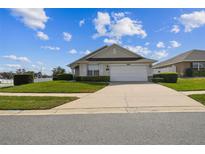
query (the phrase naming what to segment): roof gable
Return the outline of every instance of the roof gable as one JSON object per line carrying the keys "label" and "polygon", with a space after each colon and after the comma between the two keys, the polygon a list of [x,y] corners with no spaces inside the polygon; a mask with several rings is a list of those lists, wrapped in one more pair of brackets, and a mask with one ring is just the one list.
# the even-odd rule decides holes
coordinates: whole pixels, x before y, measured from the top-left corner
{"label": "roof gable", "polygon": [[69,67],[75,66],[75,64],[87,61],[134,61],[145,60],[145,62],[151,62],[149,63],[157,62],[154,60],[145,58],[131,51],[116,44],[114,44],[110,46],[105,46],[101,48],[100,48],[93,52],[79,59],[68,65]]}
{"label": "roof gable", "polygon": [[142,58],[142,56],[136,54],[116,44],[114,44],[108,47],[103,50],[102,50],[91,56],[88,58],[126,58],[124,57],[129,58]]}
{"label": "roof gable", "polygon": [[192,51],[188,51],[176,56],[172,58],[159,63],[153,66],[153,68],[165,67],[166,66],[174,64],[181,62],[190,61],[205,61],[205,51],[203,50],[190,50]]}

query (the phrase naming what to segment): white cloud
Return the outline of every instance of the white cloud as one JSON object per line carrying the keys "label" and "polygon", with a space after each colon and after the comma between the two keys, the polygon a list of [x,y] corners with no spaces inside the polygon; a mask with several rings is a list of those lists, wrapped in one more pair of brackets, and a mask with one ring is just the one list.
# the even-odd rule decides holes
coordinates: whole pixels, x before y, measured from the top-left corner
{"label": "white cloud", "polygon": [[37,66],[33,64],[31,66],[34,68],[38,67]]}
{"label": "white cloud", "polygon": [[72,37],[72,35],[71,34],[67,32],[63,32],[63,36],[64,40],[68,42],[71,41]]}
{"label": "white cloud", "polygon": [[48,35],[43,32],[39,31],[40,32],[36,32],[38,33],[36,34],[39,39],[43,40],[47,41],[45,40],[49,40],[49,39]]}
{"label": "white cloud", "polygon": [[22,66],[18,64],[4,64],[8,67],[13,68],[22,68]]}
{"label": "white cloud", "polygon": [[60,49],[60,47],[50,46],[43,46],[40,48],[45,49],[56,51],[59,51]]}
{"label": "white cloud", "polygon": [[171,43],[170,44],[172,48],[177,48],[181,46],[182,45],[178,42],[174,40],[169,42]]}
{"label": "white cloud", "polygon": [[187,32],[191,32],[193,29],[198,28],[205,25],[205,11],[203,10],[201,11],[195,11],[191,13],[187,14],[182,14],[179,18],[179,20],[181,23],[185,28],[185,30],[183,31]]}
{"label": "white cloud", "polygon": [[125,13],[123,12],[119,12],[117,13],[112,13],[112,17],[116,20],[117,20],[124,17],[125,15]]}
{"label": "white cloud", "polygon": [[75,49],[71,49],[71,50],[67,52],[70,54],[77,54],[77,50]]}
{"label": "white cloud", "polygon": [[180,32],[180,29],[178,25],[173,25],[171,31],[170,32],[176,33]]}
{"label": "white cloud", "polygon": [[124,47],[131,51],[140,55],[144,56],[148,55],[151,51],[147,48],[142,46],[138,46],[124,45]]}
{"label": "white cloud", "polygon": [[150,45],[150,43],[148,42],[146,42],[145,45],[146,46]]}
{"label": "white cloud", "polygon": [[165,48],[165,46],[164,42],[161,42],[161,41],[157,43],[156,46],[158,48]]}
{"label": "white cloud", "polygon": [[168,56],[168,52],[166,50],[163,50],[159,51],[155,51],[153,55],[151,56],[156,59],[160,59],[164,58]]}
{"label": "white cloud", "polygon": [[113,43],[117,44],[121,44],[122,43],[118,40],[116,39],[112,39],[106,38],[104,39],[104,43],[109,44],[115,44]]}
{"label": "white cloud", "polygon": [[45,10],[41,8],[13,8],[15,9],[11,9],[11,11],[12,15],[13,15],[19,18],[22,23],[28,27],[34,29],[44,29],[46,25],[45,25],[49,18],[46,14]]}
{"label": "white cloud", "polygon": [[44,65],[44,63],[40,61],[35,62],[39,65]]}
{"label": "white cloud", "polygon": [[92,52],[89,50],[87,50],[83,53],[86,55],[90,54]]}
{"label": "white cloud", "polygon": [[85,23],[85,19],[83,19],[79,21],[79,26],[82,27]]}
{"label": "white cloud", "polygon": [[148,35],[147,34],[143,28],[141,21],[135,20],[130,19],[130,18],[125,16],[125,13],[119,12],[121,13],[112,13],[112,16],[111,16],[107,13],[98,12],[97,15],[97,16],[94,20],[94,22],[95,28],[97,32],[98,33],[94,34],[94,38],[99,37],[105,36],[111,38],[109,39],[114,39],[120,41],[122,37],[127,36],[133,36],[135,35],[140,36],[143,38],[144,38]]}
{"label": "white cloud", "polygon": [[18,57],[15,55],[7,55],[2,57],[4,58],[15,61],[26,62],[32,62],[28,59],[30,58],[24,57]]}
{"label": "white cloud", "polygon": [[96,29],[98,33],[97,32],[96,36],[101,36],[105,35],[107,31],[106,26],[111,24],[110,17],[111,16],[107,13],[99,12],[97,14],[97,18],[94,19],[95,29]]}
{"label": "white cloud", "polygon": [[146,33],[142,28],[141,22],[137,21],[138,20],[133,20],[127,17],[125,17],[119,20],[114,24],[111,25],[111,31],[110,33],[111,37],[115,37],[120,38],[124,36],[129,36],[138,35],[142,37],[143,38],[144,38],[148,35]]}

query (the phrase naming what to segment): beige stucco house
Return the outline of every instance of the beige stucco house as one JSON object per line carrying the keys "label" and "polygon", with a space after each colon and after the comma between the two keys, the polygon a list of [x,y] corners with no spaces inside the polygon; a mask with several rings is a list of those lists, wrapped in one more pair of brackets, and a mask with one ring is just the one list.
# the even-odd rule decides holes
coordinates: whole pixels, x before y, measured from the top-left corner
{"label": "beige stucco house", "polygon": [[185,74],[186,69],[189,68],[195,69],[199,71],[201,70],[205,70],[205,50],[193,50],[186,52],[176,56],[172,58],[165,61],[159,63],[153,66],[154,73],[169,72],[177,72],[180,76],[184,76]]}
{"label": "beige stucco house", "polygon": [[147,81],[149,76],[153,75],[152,74],[152,63],[156,62],[155,60],[149,59],[146,58],[116,44],[114,44],[110,46],[105,46],[83,57],[68,65],[72,70],[73,74],[76,76],[110,76],[110,80],[113,81]]}

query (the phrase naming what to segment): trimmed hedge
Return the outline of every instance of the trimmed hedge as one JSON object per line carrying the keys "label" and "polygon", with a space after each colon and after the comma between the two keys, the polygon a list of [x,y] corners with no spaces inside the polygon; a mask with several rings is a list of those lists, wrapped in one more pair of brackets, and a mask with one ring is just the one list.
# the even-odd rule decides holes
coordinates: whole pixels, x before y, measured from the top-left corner
{"label": "trimmed hedge", "polygon": [[70,81],[68,80],[73,80],[73,75],[71,74],[60,74],[58,75],[54,77],[53,76],[53,80],[65,80]]}
{"label": "trimmed hedge", "polygon": [[110,77],[108,76],[79,76],[74,78],[76,79],[74,80],[79,81],[85,81],[100,82],[109,82],[110,81]]}
{"label": "trimmed hedge", "polygon": [[193,76],[196,77],[205,77],[205,70],[197,71],[199,70],[193,70]]}
{"label": "trimmed hedge", "polygon": [[34,82],[34,78],[32,74],[21,74],[17,75],[14,75],[14,85],[19,85],[33,83]]}
{"label": "trimmed hedge", "polygon": [[153,78],[152,81],[152,82],[156,83],[160,82],[164,82],[164,79],[163,78],[155,77],[157,78]]}
{"label": "trimmed hedge", "polygon": [[167,72],[165,73],[155,74],[154,73],[153,78],[163,78],[163,82],[170,83],[176,83],[178,78],[178,74],[173,72]]}
{"label": "trimmed hedge", "polygon": [[188,77],[192,77],[193,76],[193,72],[192,68],[187,68],[185,71],[185,76]]}

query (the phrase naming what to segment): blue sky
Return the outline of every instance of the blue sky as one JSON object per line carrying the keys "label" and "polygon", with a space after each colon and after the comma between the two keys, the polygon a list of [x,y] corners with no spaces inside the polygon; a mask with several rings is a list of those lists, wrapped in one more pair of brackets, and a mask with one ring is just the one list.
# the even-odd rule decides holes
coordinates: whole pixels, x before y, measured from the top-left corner
{"label": "blue sky", "polygon": [[0,71],[14,71],[18,68],[24,68],[30,70],[38,71],[43,70],[43,73],[51,73],[51,69],[58,66],[61,66],[69,70],[66,65],[104,45],[108,44],[117,43],[133,51],[146,57],[161,61],[183,52],[193,49],[205,49],[205,11],[202,9],[0,9]]}

